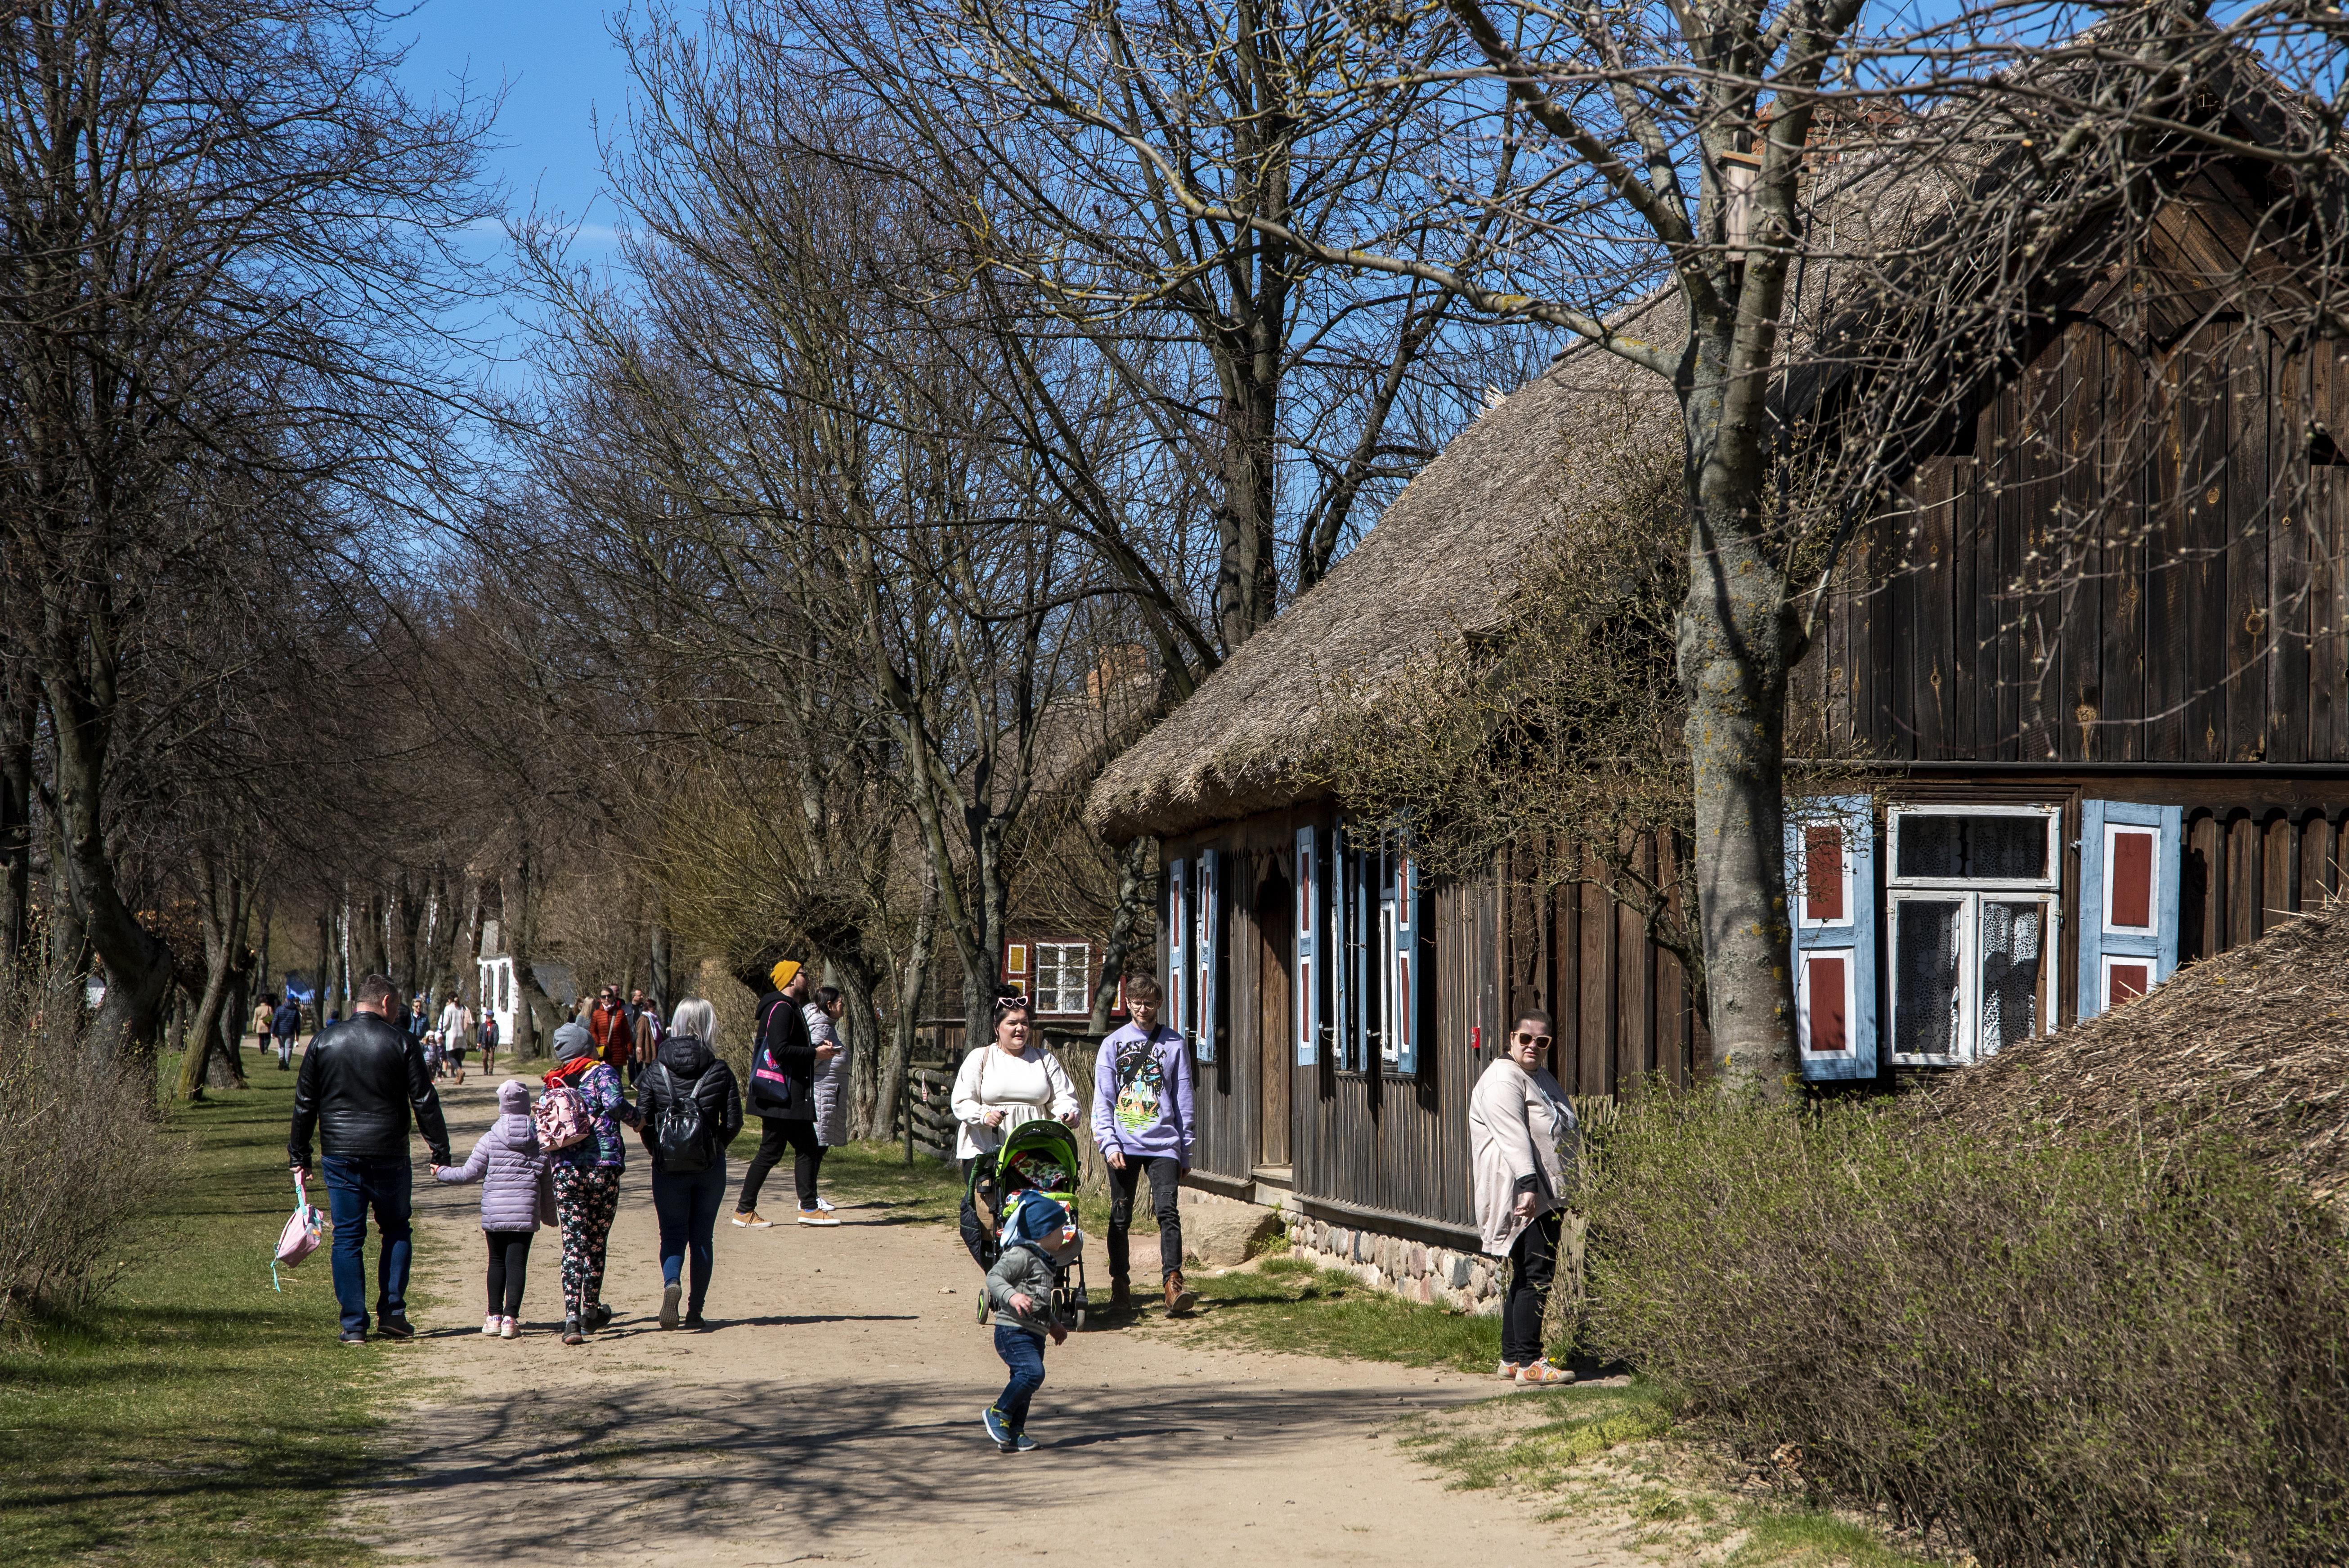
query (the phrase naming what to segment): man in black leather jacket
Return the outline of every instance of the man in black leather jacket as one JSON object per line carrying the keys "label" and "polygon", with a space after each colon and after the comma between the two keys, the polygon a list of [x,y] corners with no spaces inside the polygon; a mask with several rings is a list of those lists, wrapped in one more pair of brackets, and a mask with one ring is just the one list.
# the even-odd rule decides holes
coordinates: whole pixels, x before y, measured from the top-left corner
{"label": "man in black leather jacket", "polygon": [[372,1210],[382,1235],[378,1271],[377,1327],[387,1338],[406,1339],[415,1333],[404,1315],[404,1295],[410,1267],[412,1171],[409,1140],[410,1107],[436,1165],[451,1163],[446,1124],[418,1042],[388,1016],[396,994],[388,978],[370,974],[359,985],[352,1017],[315,1037],[301,1064],[289,1140],[290,1163],[307,1177],[314,1126],[323,1149],[323,1171],[334,1227],[331,1265],[345,1344],[365,1344],[368,1326],[364,1256],[367,1213]]}

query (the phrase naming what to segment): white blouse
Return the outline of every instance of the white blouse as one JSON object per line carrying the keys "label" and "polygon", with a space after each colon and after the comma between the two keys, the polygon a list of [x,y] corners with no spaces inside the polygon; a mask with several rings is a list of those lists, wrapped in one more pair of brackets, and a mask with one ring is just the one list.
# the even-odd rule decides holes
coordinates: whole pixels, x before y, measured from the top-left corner
{"label": "white blouse", "polygon": [[[958,1070],[951,1096],[952,1109],[960,1125],[957,1158],[968,1160],[999,1148],[1004,1132],[1026,1121],[1057,1116],[1074,1116],[1080,1107],[1075,1087],[1063,1066],[1052,1053],[1033,1044],[1017,1057],[990,1044],[970,1050]],[[984,1118],[995,1109],[1006,1112],[1001,1129],[988,1126]]]}

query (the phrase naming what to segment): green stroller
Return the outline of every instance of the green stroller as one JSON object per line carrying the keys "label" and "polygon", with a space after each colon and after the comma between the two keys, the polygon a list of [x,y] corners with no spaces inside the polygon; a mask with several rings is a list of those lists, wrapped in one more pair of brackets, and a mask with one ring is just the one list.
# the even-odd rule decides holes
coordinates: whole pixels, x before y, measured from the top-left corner
{"label": "green stroller", "polygon": [[[1013,1127],[995,1152],[973,1160],[961,1211],[961,1234],[981,1271],[990,1270],[1000,1254],[1001,1238],[1024,1195],[1033,1193],[1057,1202],[1067,1211],[1071,1223],[1081,1225],[1077,1189],[1081,1156],[1076,1132],[1055,1119],[1037,1119]],[[1078,1328],[1084,1327],[1088,1297],[1081,1253],[1054,1292],[1055,1304],[1065,1319]],[[977,1308],[978,1320],[985,1325],[990,1314],[983,1288]]]}

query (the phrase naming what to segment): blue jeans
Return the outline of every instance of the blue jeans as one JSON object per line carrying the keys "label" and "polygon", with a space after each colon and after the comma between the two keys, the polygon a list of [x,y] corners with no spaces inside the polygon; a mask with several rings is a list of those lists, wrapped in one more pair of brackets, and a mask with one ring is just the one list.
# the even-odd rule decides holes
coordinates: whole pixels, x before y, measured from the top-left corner
{"label": "blue jeans", "polygon": [[657,1171],[652,1176],[652,1195],[658,1223],[660,1261],[665,1284],[678,1282],[689,1244],[692,1266],[687,1310],[693,1315],[702,1312],[712,1269],[714,1228],[727,1187],[727,1171],[722,1157],[699,1172],[679,1174]]}
{"label": "blue jeans", "polygon": [[995,1329],[995,1347],[1010,1372],[1010,1378],[995,1406],[1013,1433],[1023,1432],[1032,1397],[1044,1381],[1044,1335],[1009,1324],[999,1324]]}
{"label": "blue jeans", "polygon": [[411,1163],[407,1157],[351,1157],[326,1155],[321,1164],[334,1229],[330,1267],[344,1333],[363,1333],[368,1328],[364,1254],[367,1215],[371,1208],[382,1235],[378,1259],[377,1311],[378,1317],[404,1316],[404,1296],[411,1263]]}

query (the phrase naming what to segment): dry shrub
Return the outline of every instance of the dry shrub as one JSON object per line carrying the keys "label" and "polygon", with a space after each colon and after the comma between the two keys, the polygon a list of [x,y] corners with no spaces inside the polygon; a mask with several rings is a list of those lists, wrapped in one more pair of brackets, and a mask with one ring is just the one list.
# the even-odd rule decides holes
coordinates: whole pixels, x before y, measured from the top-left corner
{"label": "dry shrub", "polygon": [[142,1212],[170,1179],[175,1152],[157,1125],[152,1071],[94,1062],[84,1051],[79,987],[49,989],[37,984],[0,1004],[0,1326],[16,1329],[31,1317],[71,1313],[87,1305],[113,1277],[109,1243],[126,1222]]}
{"label": "dry shrub", "polygon": [[2116,1132],[2052,1140],[2019,1119],[1992,1135],[1878,1104],[1773,1109],[1716,1095],[1656,1095],[1609,1127],[1588,1192],[1593,1348],[1633,1360],[1679,1391],[1693,1413],[1822,1498],[1878,1507],[1987,1564],[2337,1564],[2349,1532],[2349,1254],[2321,1212],[2244,1150],[2208,1133],[2151,1150]]}

